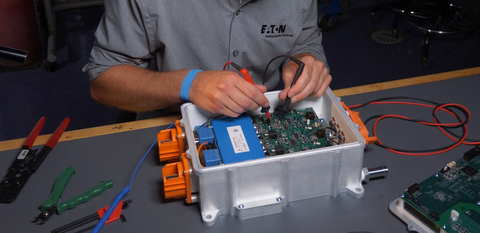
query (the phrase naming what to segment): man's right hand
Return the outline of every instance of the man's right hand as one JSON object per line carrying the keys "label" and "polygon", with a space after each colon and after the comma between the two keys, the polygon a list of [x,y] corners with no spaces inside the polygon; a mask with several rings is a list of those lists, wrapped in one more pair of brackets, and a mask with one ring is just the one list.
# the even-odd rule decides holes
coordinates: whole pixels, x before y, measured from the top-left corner
{"label": "man's right hand", "polygon": [[237,117],[244,112],[248,110],[255,110],[261,107],[268,107],[269,105],[268,99],[263,95],[267,89],[264,85],[253,85],[248,82],[239,74],[233,71],[201,71],[196,76],[192,83],[189,94],[189,98],[194,104],[203,109],[213,113],[218,113],[232,117]]}

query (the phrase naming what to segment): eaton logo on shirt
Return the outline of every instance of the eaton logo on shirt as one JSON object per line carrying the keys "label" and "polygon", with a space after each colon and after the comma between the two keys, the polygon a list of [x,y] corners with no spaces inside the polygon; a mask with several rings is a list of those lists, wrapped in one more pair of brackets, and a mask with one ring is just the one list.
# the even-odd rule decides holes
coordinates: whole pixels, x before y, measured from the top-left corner
{"label": "eaton logo on shirt", "polygon": [[270,38],[281,37],[285,37],[285,36],[289,37],[293,37],[293,35],[284,33],[286,32],[287,25],[262,25],[261,30],[261,34],[265,34],[265,37]]}
{"label": "eaton logo on shirt", "polygon": [[261,34],[266,34],[281,33],[285,33],[286,27],[286,25],[262,25],[261,32]]}

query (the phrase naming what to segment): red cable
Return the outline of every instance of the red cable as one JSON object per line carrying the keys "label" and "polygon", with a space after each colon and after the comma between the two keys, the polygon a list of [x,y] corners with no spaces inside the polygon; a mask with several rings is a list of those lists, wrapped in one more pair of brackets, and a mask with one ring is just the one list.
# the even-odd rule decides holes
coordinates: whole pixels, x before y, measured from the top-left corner
{"label": "red cable", "polygon": [[198,148],[197,150],[197,154],[200,155],[201,150],[203,146],[204,146],[209,142],[203,142]]}
{"label": "red cable", "polygon": [[[442,104],[442,109],[445,106],[456,106],[464,109],[468,114],[468,119],[466,120],[468,123],[469,119],[470,121],[471,115],[468,109],[461,105],[457,104],[444,104],[443,106]],[[440,131],[446,135],[446,136],[455,141],[459,140],[455,138],[451,136],[451,135],[444,131],[445,130],[441,127],[438,127]],[[463,140],[462,144],[469,145],[476,145],[480,144],[480,142],[464,142]],[[437,121],[434,117],[434,121],[437,122]],[[437,109],[434,113],[435,113],[439,110]],[[466,125],[465,128],[466,130]],[[465,134],[466,136],[466,133]]]}
{"label": "red cable", "polygon": [[228,65],[232,63],[230,60],[229,62],[228,62],[224,65],[223,69],[224,71],[227,66]]}
{"label": "red cable", "polygon": [[[465,142],[468,131],[466,124],[470,119],[471,115],[468,109],[462,105],[456,104],[445,104],[437,106],[426,104],[410,102],[394,101],[387,101],[383,102],[374,102],[367,104],[401,104],[419,106],[427,107],[432,108],[436,108],[433,114],[436,115],[439,110],[441,110],[455,116],[455,115],[451,110],[445,109],[445,107],[454,106],[460,108],[466,112],[467,120],[462,120],[458,123],[439,123],[434,116],[434,123],[413,120],[417,123],[430,126],[435,126],[445,135],[456,142],[455,144],[445,149],[439,151],[429,152],[404,152],[389,148],[385,148],[389,151],[400,154],[404,155],[415,156],[424,156],[438,154],[446,152],[455,148],[462,144],[469,145],[475,145],[480,144],[480,142]],[[462,138],[458,139],[453,137],[445,131],[442,127],[459,127],[463,125],[465,130]],[[376,136],[376,127],[379,121],[386,118],[399,118],[403,119],[412,120],[411,118],[399,115],[390,114],[379,117],[375,122],[373,126],[373,135]],[[361,106],[362,104],[354,105],[348,107],[353,108]],[[377,136],[377,142],[382,145],[383,144]]]}
{"label": "red cable", "polygon": [[[410,102],[396,101],[387,101],[383,102],[373,102],[368,104],[401,104],[418,106],[434,108],[437,106],[433,105],[418,103]],[[448,110],[447,109],[439,108],[439,109],[452,115],[453,116],[455,116],[455,114]],[[349,106],[349,108],[354,108],[359,106],[362,104],[356,104],[358,105]],[[446,124],[442,126],[455,126],[458,124],[449,124],[451,125]],[[459,108],[462,108],[466,110],[466,108],[460,105],[461,107]]]}
{"label": "red cable", "polygon": [[[410,102],[394,101],[392,102],[387,101],[383,102],[373,102],[368,104],[400,104],[411,105],[427,107],[434,108],[438,106],[419,103]],[[448,135],[447,133],[443,131],[440,126],[459,127],[464,121],[457,123],[446,124],[444,123],[438,123],[434,117],[434,119],[435,123],[427,122],[417,122],[419,123],[431,126],[438,126],[444,134]],[[441,110],[452,115],[453,116],[455,116],[455,114],[449,110],[442,107],[447,106],[456,106],[463,109],[464,110],[468,113],[467,115],[468,119],[466,121],[468,122],[470,119],[470,114],[469,110],[465,107],[461,105],[457,104],[443,104],[441,108],[440,106],[435,112],[434,111],[435,115],[438,110]],[[349,106],[349,108],[354,108],[361,105],[362,104],[359,104],[355,105]],[[456,140],[455,138],[452,139]],[[479,141],[477,144],[480,143]]]}
{"label": "red cable", "polygon": [[[465,133],[461,139],[457,141],[457,143],[446,149],[438,151],[432,152],[419,153],[405,152],[398,151],[393,149],[387,148],[386,149],[392,152],[404,155],[415,156],[424,156],[438,154],[446,152],[455,148],[461,144],[462,144],[465,139],[468,132],[466,125],[465,127]],[[376,120],[373,127],[373,135],[376,136],[376,126],[379,121],[385,118],[395,117],[397,118],[410,119],[412,119],[407,117],[399,115],[395,115],[391,114],[392,115],[385,115]],[[382,145],[384,145],[383,144],[377,136],[377,142]],[[421,124],[423,123],[418,122]]]}

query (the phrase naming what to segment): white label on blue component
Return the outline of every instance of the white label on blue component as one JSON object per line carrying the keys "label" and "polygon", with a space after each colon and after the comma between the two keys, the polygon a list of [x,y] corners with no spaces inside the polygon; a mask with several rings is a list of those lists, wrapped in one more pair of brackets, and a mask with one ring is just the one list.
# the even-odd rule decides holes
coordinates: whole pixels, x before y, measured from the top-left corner
{"label": "white label on blue component", "polygon": [[22,150],[19,154],[17,158],[18,159],[22,160],[25,159],[25,158],[28,154],[29,150],[27,149],[23,149],[25,150]]}
{"label": "white label on blue component", "polygon": [[234,148],[235,153],[239,153],[248,152],[250,151],[248,144],[246,140],[243,132],[241,126],[236,126],[226,127],[232,144],[233,150]]}

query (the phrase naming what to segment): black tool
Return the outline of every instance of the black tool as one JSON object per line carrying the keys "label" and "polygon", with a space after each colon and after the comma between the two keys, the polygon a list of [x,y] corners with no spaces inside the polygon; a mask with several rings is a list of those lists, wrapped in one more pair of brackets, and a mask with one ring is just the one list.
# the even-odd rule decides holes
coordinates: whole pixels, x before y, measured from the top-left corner
{"label": "black tool", "polygon": [[[288,111],[288,108],[290,104],[291,100],[288,96],[287,97],[284,104],[282,108],[279,107],[275,108],[275,112],[273,112],[277,115],[279,115],[278,121],[279,125],[284,116]],[[288,58],[298,65],[298,67],[293,80],[290,87],[294,86],[301,74],[302,74],[305,64],[299,60],[295,58],[291,57]]]}
{"label": "black tool", "polygon": [[[97,212],[82,218],[53,230],[52,233],[62,233],[67,232],[96,220],[99,220],[107,210],[109,206],[108,206],[101,209],[97,210]],[[131,203],[133,202],[132,200],[128,200],[123,202],[119,203],[107,222],[108,223],[112,222],[119,219],[119,218],[124,222],[126,221],[124,216],[122,215],[121,214],[121,210],[125,208]],[[82,232],[93,229],[96,226],[94,225],[79,231],[77,232]]]}
{"label": "black tool", "polygon": [[42,117],[38,122],[22,146],[14,161],[8,170],[8,172],[0,184],[0,203],[10,203],[15,200],[31,175],[35,173],[48,154],[54,147],[70,122],[70,118],[65,118],[61,125],[56,130],[49,140],[44,146],[38,154],[36,154],[37,150],[32,150],[31,148],[35,140],[39,134],[45,122],[45,117]]}

